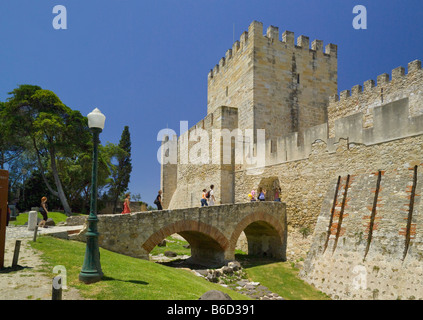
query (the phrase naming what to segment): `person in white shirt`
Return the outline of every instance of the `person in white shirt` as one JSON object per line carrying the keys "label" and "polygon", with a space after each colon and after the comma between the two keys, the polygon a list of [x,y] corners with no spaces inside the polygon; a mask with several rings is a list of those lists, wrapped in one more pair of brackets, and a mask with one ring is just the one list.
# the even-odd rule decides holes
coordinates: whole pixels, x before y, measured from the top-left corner
{"label": "person in white shirt", "polygon": [[209,204],[208,202],[209,206],[210,206],[214,205],[215,201],[214,191],[213,188],[214,190],[214,185],[211,185],[210,187],[209,196],[210,194],[209,200]]}

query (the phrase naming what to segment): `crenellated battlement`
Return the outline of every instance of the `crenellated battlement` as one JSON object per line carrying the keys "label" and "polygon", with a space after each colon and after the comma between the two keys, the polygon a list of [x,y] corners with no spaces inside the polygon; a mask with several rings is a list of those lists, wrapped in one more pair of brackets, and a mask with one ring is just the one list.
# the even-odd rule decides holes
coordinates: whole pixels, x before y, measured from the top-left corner
{"label": "crenellated battlement", "polygon": [[313,40],[311,43],[309,37],[301,35],[295,41],[295,34],[291,31],[285,31],[281,34],[278,27],[270,25],[264,33],[262,22],[253,21],[248,28],[225,54],[208,74],[207,114],[213,113],[220,105],[239,109],[239,126],[241,130],[255,128],[266,129],[266,138],[275,138],[294,131],[302,132],[304,129],[327,121],[327,108],[329,96],[337,92],[337,46],[330,43],[325,46],[322,40]]}
{"label": "crenellated battlement", "polygon": [[376,106],[394,101],[402,98],[409,97],[411,106],[409,112],[409,116],[417,116],[423,113],[422,94],[420,89],[423,84],[423,72],[420,59],[408,63],[407,74],[404,67],[400,66],[392,70],[390,76],[387,72],[382,74],[377,77],[377,83],[373,80],[367,80],[361,85],[357,85],[348,90],[344,90],[337,94],[331,96],[329,100],[328,111],[329,133],[331,137],[334,135],[334,120],[361,112],[363,115],[364,128],[368,128],[372,127],[374,122],[372,109]]}
{"label": "crenellated battlement", "polygon": [[[423,109],[421,109],[421,114],[417,116],[409,117],[409,110],[412,106],[409,98],[404,98],[374,108],[373,113],[373,119],[374,125],[370,128],[366,128],[363,121],[363,113],[361,112],[342,118],[335,120],[335,128],[333,137],[329,137],[329,127],[328,123],[308,128],[302,133],[294,132],[290,134],[274,140],[267,139],[265,145],[265,160],[266,166],[270,166],[288,162],[306,159],[310,157],[313,153],[313,144],[318,141],[325,143],[325,151],[331,153],[336,153],[341,140],[347,141],[347,147],[357,144],[369,146],[423,134]],[[257,151],[257,144],[253,148]]]}
{"label": "crenellated battlement", "polygon": [[281,37],[278,27],[272,25],[267,28],[266,33],[263,33],[263,26],[262,22],[254,21],[249,26],[248,31],[244,31],[241,35],[239,40],[235,41],[232,47],[226,51],[225,56],[221,58],[217,64],[212,68],[208,74],[208,80],[212,79],[217,75],[231,66],[231,60],[235,60],[246,51],[246,48],[250,45],[254,46],[254,40],[265,40],[269,43],[267,44],[278,45],[280,50],[288,49],[295,50],[306,50],[317,53],[321,53],[329,57],[333,57],[337,58],[337,45],[330,43],[325,46],[322,40],[312,40],[310,49],[310,41],[309,37],[300,34],[295,44],[295,37],[294,32],[287,30],[283,32]]}
{"label": "crenellated battlement", "polygon": [[[333,137],[329,137],[329,123],[325,123],[305,129],[304,132],[293,132],[275,139],[265,139],[265,144],[260,146],[254,143],[251,155],[245,147],[249,144],[246,132],[240,131],[244,138],[238,142],[243,141],[242,149],[243,155],[242,170],[257,169],[257,163],[246,165],[251,162],[245,158],[251,156],[256,157],[264,154],[263,161],[257,162],[262,166],[266,167],[294,161],[307,159],[315,153],[313,145],[317,142],[324,142],[324,152],[337,153],[342,140],[347,142],[346,148],[355,145],[362,145],[369,146],[423,134],[423,107],[420,107],[421,115],[409,117],[409,109],[413,106],[409,97],[408,97],[374,107],[373,112],[373,126],[369,128],[365,126],[362,112],[357,113],[335,120]],[[205,137],[210,138],[208,154],[213,155],[220,147],[213,146],[217,137],[212,129],[219,129],[228,128],[234,135],[237,124],[232,119],[237,119],[237,109],[222,106],[214,113],[209,115],[180,136],[178,140],[179,148],[183,148],[182,143],[188,143],[188,137],[192,138],[191,134],[197,135],[195,129],[203,129],[209,134]],[[191,147],[198,143],[197,138],[189,142],[184,153],[181,157],[187,156],[191,151]],[[219,164],[210,159],[208,164]]]}
{"label": "crenellated battlement", "polygon": [[409,78],[413,76],[418,72],[422,70],[421,60],[416,60],[408,63],[408,74],[405,73],[405,68],[401,66],[396,68],[391,71],[391,76],[387,73],[380,74],[377,78],[377,82],[371,79],[364,82],[363,85],[356,85],[349,90],[344,90],[337,94],[330,96],[330,102],[332,103],[340,101],[344,101],[352,98],[356,98],[358,95],[365,94],[374,90],[387,89],[387,87],[393,84],[396,85],[400,81],[405,81],[414,80]]}

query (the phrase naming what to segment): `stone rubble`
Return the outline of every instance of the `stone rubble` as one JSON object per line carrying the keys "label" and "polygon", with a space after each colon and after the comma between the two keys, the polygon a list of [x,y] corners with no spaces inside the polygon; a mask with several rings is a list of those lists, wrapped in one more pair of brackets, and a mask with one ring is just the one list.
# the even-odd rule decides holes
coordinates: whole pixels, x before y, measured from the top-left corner
{"label": "stone rubble", "polygon": [[246,279],[246,275],[238,261],[228,262],[227,265],[217,269],[203,269],[191,270],[195,275],[202,277],[211,282],[216,283],[229,288],[257,300],[285,300],[277,294],[272,292],[266,287],[260,284],[260,282],[251,282]]}

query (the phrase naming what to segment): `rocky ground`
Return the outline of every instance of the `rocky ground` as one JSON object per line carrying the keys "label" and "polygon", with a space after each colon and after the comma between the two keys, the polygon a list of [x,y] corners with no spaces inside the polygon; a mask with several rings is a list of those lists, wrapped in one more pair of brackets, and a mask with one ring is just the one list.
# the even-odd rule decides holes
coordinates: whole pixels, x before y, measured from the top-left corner
{"label": "rocky ground", "polygon": [[[27,227],[12,227],[7,227],[6,236],[6,244],[4,269],[0,271],[0,299],[5,300],[52,300],[52,278],[47,277],[42,271],[43,262],[39,253],[32,249],[28,241],[33,239],[33,232],[27,230]],[[68,287],[62,290],[62,300],[83,300],[76,289]],[[13,259],[15,244],[17,239],[21,240],[21,244],[19,254],[18,267],[11,269]],[[55,228],[62,228],[60,227],[53,227],[40,230],[40,233],[47,233],[47,230],[51,231]]]}
{"label": "rocky ground", "polygon": [[204,266],[192,264],[189,260],[190,256],[175,256],[171,254],[161,254],[157,256],[150,256],[150,260],[172,267],[184,269],[192,272],[197,276],[201,277],[210,282],[216,283],[229,288],[257,300],[285,300],[277,294],[272,292],[266,287],[257,282],[252,282],[247,279],[247,275],[243,270],[240,263],[236,261],[230,262],[226,265],[219,268],[209,269],[204,268]]}
{"label": "rocky ground", "polygon": [[266,287],[257,282],[252,282],[247,279],[247,275],[243,270],[240,263],[236,261],[230,262],[226,265],[219,268],[211,269],[206,269],[200,265],[194,265],[189,262],[189,256],[179,256],[177,260],[172,260],[171,258],[167,258],[163,255],[152,257],[151,258],[165,265],[188,270],[192,272],[197,276],[201,277],[210,282],[216,283],[229,288],[257,300],[282,300],[284,299],[277,294],[272,292]]}

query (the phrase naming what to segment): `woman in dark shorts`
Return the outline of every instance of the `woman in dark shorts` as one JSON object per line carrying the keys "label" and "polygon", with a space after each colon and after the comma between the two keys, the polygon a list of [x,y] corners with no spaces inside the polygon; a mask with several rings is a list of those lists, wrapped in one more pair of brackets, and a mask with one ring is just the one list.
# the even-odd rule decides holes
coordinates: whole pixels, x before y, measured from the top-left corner
{"label": "woman in dark shorts", "polygon": [[48,218],[47,202],[47,197],[42,197],[41,199],[41,203],[40,212],[43,218],[44,219],[40,222],[39,227],[45,227],[45,224]]}

